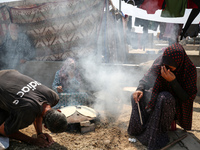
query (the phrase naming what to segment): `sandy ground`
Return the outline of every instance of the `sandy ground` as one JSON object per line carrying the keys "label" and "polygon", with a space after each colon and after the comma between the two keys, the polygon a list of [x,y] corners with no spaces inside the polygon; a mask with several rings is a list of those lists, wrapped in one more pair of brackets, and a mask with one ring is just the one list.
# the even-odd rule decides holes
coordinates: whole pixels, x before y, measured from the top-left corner
{"label": "sandy ground", "polygon": [[[69,132],[58,134],[52,134],[47,130],[44,131],[50,134],[51,134],[55,142],[51,147],[47,148],[43,148],[43,149],[54,150],[66,150],[64,149],[73,150],[105,150],[109,149],[114,150],[144,150],[147,148],[144,146],[138,141],[136,143],[132,143],[128,141],[129,137],[127,133],[127,128],[130,116],[131,110],[131,106],[129,105],[123,105],[120,111],[121,111],[120,115],[116,118],[110,117],[102,117],[100,118],[100,122],[96,123],[96,127],[94,132],[89,132],[84,134],[78,133],[67,133]],[[198,96],[195,100],[194,104],[193,123],[192,130],[187,132],[189,132],[199,143],[200,141],[200,126],[199,122],[200,116],[200,99]],[[29,145],[25,143],[16,141],[14,140],[10,140],[10,146],[8,150],[35,150],[42,149],[35,146]],[[35,134],[35,131],[33,125],[31,125],[27,128],[20,131],[27,134],[31,136]]]}

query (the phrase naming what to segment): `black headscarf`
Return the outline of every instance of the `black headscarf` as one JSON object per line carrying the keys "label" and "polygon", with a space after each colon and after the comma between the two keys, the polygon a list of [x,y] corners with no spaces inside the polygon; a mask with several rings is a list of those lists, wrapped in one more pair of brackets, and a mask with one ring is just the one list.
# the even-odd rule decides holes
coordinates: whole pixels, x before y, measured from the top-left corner
{"label": "black headscarf", "polygon": [[147,110],[149,108],[153,108],[155,105],[157,98],[158,94],[163,91],[168,91],[173,95],[176,97],[169,82],[166,81],[161,75],[161,66],[164,64],[162,63],[172,66],[176,67],[176,70],[172,72],[176,75],[176,79],[181,86],[187,93],[189,95],[189,99],[182,103],[177,106],[176,110],[176,114],[181,126],[185,129],[190,130],[191,128],[192,119],[193,103],[197,93],[197,88],[196,84],[197,82],[197,74],[195,65],[193,64],[187,55],[184,49],[180,44],[176,43],[175,43],[165,49],[162,56],[157,58],[154,62],[152,66],[144,76],[142,80],[142,82],[150,83],[152,85],[153,89],[150,102],[147,106]]}

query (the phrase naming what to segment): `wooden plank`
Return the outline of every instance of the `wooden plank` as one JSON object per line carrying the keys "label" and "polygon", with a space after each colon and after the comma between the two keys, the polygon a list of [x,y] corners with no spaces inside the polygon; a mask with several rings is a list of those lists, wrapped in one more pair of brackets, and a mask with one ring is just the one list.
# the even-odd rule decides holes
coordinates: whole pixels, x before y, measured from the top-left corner
{"label": "wooden plank", "polygon": [[169,144],[186,134],[187,134],[187,137],[184,138],[175,144],[170,146],[171,147],[169,147],[164,150],[199,150],[200,148],[200,143],[193,138],[190,134],[183,130],[179,129],[175,130],[177,131],[171,131],[169,132],[170,142]]}
{"label": "wooden plank", "polygon": [[[182,142],[181,141],[182,140],[187,137],[187,134],[184,135],[180,136],[182,137],[179,137],[175,140],[174,140],[160,150],[166,150],[172,146],[175,146],[173,145],[178,146],[176,145],[178,142]],[[176,147],[176,150],[180,148]],[[182,143],[181,144],[184,146],[184,144]]]}
{"label": "wooden plank", "polygon": [[189,133],[188,136],[184,139],[182,140],[184,144],[188,149],[189,150],[200,150],[200,143],[195,140]]}
{"label": "wooden plank", "polygon": [[[169,131],[170,142],[168,143],[171,143],[176,140],[180,137],[184,135],[185,133],[186,135],[186,131],[179,129],[175,130],[177,131]],[[173,145],[172,145],[168,148],[165,150],[184,150],[184,148],[179,145],[181,144],[178,144],[182,141],[180,141],[178,142]]]}

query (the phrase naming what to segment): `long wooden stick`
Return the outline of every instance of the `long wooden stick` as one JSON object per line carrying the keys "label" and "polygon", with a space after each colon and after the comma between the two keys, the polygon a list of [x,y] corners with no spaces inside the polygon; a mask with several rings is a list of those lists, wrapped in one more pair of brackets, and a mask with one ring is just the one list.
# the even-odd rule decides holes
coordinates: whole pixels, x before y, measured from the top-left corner
{"label": "long wooden stick", "polygon": [[139,102],[137,102],[138,109],[140,118],[141,125],[143,125],[143,123],[141,113],[140,109]]}
{"label": "long wooden stick", "polygon": [[187,134],[184,135],[172,142],[161,149],[162,150],[164,150],[175,144],[180,141],[186,137],[187,137]]}

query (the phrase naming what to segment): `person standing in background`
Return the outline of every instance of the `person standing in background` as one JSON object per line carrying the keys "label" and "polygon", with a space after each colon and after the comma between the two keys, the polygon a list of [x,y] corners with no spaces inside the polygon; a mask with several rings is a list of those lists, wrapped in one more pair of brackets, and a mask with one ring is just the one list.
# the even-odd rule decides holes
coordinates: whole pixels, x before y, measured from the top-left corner
{"label": "person standing in background", "polygon": [[3,43],[0,47],[1,55],[1,60],[3,64],[1,67],[1,69],[16,69],[17,66],[24,63],[29,60],[31,60],[35,58],[35,49],[33,46],[32,42],[28,36],[20,30],[19,26],[16,24],[10,23],[8,28],[8,32]]}

